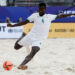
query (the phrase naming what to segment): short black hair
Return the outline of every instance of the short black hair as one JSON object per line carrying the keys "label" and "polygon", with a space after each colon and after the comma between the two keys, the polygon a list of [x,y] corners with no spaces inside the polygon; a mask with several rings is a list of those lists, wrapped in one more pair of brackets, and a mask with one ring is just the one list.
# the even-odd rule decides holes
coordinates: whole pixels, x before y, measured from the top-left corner
{"label": "short black hair", "polygon": [[45,3],[41,3],[40,2],[39,7],[44,6],[46,10],[46,4]]}

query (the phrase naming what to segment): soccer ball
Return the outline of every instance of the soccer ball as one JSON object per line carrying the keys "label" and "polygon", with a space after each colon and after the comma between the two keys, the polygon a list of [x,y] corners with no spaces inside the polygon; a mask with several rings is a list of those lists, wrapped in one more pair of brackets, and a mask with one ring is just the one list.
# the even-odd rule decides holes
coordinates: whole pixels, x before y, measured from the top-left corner
{"label": "soccer ball", "polygon": [[12,69],[13,68],[13,64],[9,61],[5,61],[3,64],[3,68],[8,71]]}

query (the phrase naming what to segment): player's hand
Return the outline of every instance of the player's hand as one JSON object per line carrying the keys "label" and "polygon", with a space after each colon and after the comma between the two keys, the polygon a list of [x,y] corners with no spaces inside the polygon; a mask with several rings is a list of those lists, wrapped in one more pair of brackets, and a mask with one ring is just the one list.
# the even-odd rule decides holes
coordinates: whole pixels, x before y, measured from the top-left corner
{"label": "player's hand", "polygon": [[13,25],[9,23],[8,22],[7,27],[13,27]]}

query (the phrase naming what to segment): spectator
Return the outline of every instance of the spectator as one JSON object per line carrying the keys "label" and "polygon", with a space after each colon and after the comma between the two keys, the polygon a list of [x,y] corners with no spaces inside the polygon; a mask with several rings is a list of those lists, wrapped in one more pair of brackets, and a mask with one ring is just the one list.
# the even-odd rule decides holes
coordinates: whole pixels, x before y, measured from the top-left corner
{"label": "spectator", "polygon": [[7,0],[7,6],[14,6],[15,4],[15,0]]}
{"label": "spectator", "polygon": [[18,22],[22,22],[22,18],[21,16],[18,20]]}
{"label": "spectator", "polygon": [[6,17],[6,23],[10,23],[10,18],[8,17]]}

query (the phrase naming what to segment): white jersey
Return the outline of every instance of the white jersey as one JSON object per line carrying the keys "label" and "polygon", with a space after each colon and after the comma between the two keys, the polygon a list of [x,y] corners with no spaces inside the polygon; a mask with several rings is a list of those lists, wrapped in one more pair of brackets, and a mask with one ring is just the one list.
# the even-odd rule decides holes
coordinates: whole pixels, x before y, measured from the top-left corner
{"label": "white jersey", "polygon": [[46,39],[48,36],[48,34],[51,22],[52,21],[56,18],[56,15],[46,14],[43,16],[39,16],[39,13],[35,13],[33,14],[29,17],[28,18],[28,19],[31,23],[33,20],[34,24],[32,30],[30,31],[28,35],[22,38],[18,43],[18,44],[22,46],[29,47],[31,44],[32,48],[34,46],[38,46],[40,49],[42,45],[45,38]]}
{"label": "white jersey", "polygon": [[47,38],[48,37],[48,33],[50,28],[51,22],[52,21],[56,18],[57,15],[48,14],[42,15],[44,16],[39,16],[39,13],[33,13],[29,18],[28,16],[28,20],[31,22],[35,22],[34,23],[32,30],[29,32],[28,36],[29,36],[35,40],[42,40]]}

